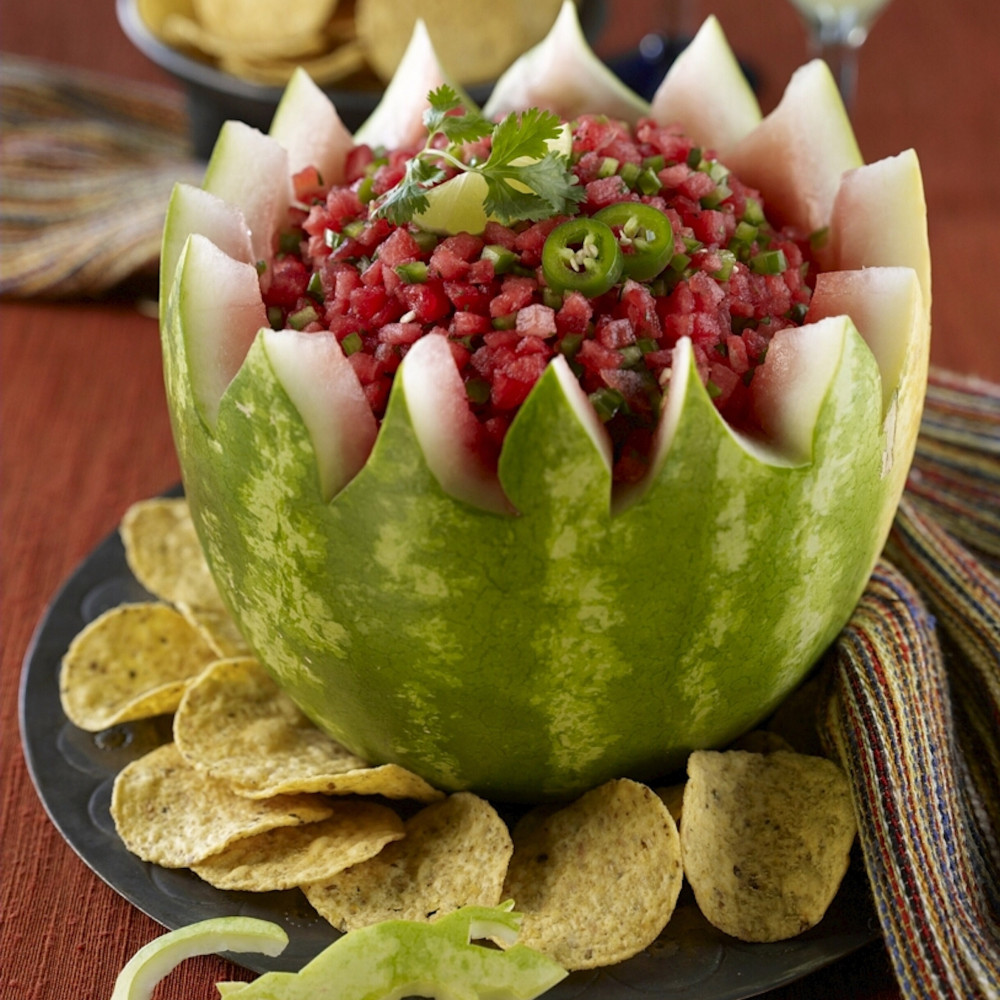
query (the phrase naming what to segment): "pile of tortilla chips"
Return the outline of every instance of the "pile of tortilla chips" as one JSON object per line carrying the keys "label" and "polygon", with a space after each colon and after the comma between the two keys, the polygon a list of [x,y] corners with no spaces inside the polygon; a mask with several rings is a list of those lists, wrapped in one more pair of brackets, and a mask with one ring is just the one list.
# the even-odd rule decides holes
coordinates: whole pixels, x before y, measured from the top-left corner
{"label": "pile of tortilla chips", "polygon": [[156,499],[135,504],[121,522],[128,566],[156,600],[112,608],[76,636],[63,660],[60,687],[65,713],[76,726],[96,732],[133,719],[173,713],[173,740],[127,765],[116,778],[110,811],[128,850],[152,864],[188,868],[217,888],[259,892],[300,888],[319,915],[344,932],[390,918],[429,920],[467,905],[494,906],[510,898],[524,917],[519,940],[571,970],[613,965],[641,952],[665,932],[685,879],[705,919],[725,933],[746,941],[776,941],[795,936],[820,922],[848,867],[856,824],[846,777],[829,759],[796,752],[774,731],[752,733],[724,752],[695,751],[684,785],[656,790],[628,779],[612,780],[568,804],[536,806],[508,823],[491,803],[469,792],[446,794],[396,764],[370,765],[321,733],[284,694],[248,651],[216,591],[183,499]]}
{"label": "pile of tortilla chips", "polygon": [[543,38],[557,17],[560,0],[515,0],[501,5],[491,0],[409,0],[405,4],[390,0],[285,0],[281,4],[266,0],[138,0],[138,12],[153,34],[172,47],[196,54],[235,76],[266,85],[284,86],[296,66],[302,66],[319,85],[350,83],[353,78],[375,77],[383,82],[390,80],[410,39],[416,18],[423,18],[437,53],[460,85],[492,81],[524,51]]}

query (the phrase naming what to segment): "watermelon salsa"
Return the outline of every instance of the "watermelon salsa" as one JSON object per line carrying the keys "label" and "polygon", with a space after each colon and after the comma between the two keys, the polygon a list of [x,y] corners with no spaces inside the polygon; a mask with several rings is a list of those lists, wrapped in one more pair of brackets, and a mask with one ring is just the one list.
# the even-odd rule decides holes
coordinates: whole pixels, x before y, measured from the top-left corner
{"label": "watermelon salsa", "polygon": [[[614,480],[633,483],[643,476],[676,343],[690,337],[698,372],[720,412],[732,426],[754,432],[749,386],[775,332],[805,319],[815,273],[808,234],[769,224],[760,194],[740,181],[707,149],[700,148],[679,129],[642,118],[634,127],[604,115],[582,115],[572,122],[571,169],[579,188],[578,216],[559,215],[505,225],[488,220],[482,233],[434,234],[412,221],[397,225],[376,211],[380,199],[400,183],[414,150],[375,150],[363,143],[349,150],[344,184],[326,186],[315,167],[299,171],[293,179],[295,198],[272,265],[260,267],[261,289],[272,327],[334,332],[350,362],[377,419],[383,417],[394,373],[412,343],[432,331],[446,335],[479,425],[479,451],[493,468],[510,422],[553,356],[565,356],[609,432],[614,448]],[[557,272],[560,234],[574,217],[579,220],[576,247],[600,221],[610,226],[618,242],[613,263],[599,261],[595,274],[576,263],[563,278]],[[489,156],[489,138],[463,147],[468,161]]]}

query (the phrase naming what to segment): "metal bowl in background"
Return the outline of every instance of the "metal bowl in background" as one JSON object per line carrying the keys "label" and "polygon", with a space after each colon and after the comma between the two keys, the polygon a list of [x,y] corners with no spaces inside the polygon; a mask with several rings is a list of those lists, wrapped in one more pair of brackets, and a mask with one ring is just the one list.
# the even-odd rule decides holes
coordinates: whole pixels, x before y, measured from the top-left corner
{"label": "metal bowl in background", "polygon": [[[148,59],[182,82],[185,88],[193,151],[199,159],[208,159],[221,125],[228,119],[237,119],[262,130],[268,129],[284,88],[253,83],[222,71],[211,64],[165,44],[153,34],[140,15],[136,0],[116,0],[116,14],[124,34]],[[353,132],[363,123],[375,108],[384,92],[380,87],[325,88],[345,125]],[[585,34],[592,44],[604,23],[604,4],[599,0],[580,0],[580,20]],[[474,101],[484,103],[492,88],[492,82],[465,88]]]}

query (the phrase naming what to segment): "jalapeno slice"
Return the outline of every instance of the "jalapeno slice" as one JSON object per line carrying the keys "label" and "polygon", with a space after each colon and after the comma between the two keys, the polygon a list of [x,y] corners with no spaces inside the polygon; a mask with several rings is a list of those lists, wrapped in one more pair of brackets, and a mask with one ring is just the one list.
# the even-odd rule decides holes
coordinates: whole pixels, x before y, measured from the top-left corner
{"label": "jalapeno slice", "polygon": [[612,288],[622,275],[624,260],[618,240],[609,226],[593,218],[578,217],[559,224],[548,236],[542,249],[542,266],[545,279],[549,286],[559,292],[578,291],[589,297],[597,297]]}
{"label": "jalapeno slice", "polygon": [[619,202],[599,210],[592,218],[602,222],[612,229],[623,251],[623,270],[627,276],[637,281],[650,281],[667,267],[674,254],[674,242],[671,224],[666,215],[652,206],[641,202]]}

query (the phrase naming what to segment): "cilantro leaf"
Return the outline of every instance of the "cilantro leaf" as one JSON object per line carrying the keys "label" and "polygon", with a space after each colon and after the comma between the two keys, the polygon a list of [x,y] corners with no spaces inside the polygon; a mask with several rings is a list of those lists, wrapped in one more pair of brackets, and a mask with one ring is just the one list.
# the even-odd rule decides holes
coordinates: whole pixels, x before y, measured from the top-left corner
{"label": "cilantro leaf", "polygon": [[512,113],[506,116],[493,130],[492,151],[484,169],[508,164],[521,157],[536,159],[545,156],[548,151],[547,141],[557,138],[562,127],[559,118],[553,113],[532,108],[519,115]]}
{"label": "cilantro leaf", "polygon": [[386,218],[395,225],[401,225],[428,207],[428,202],[425,191],[446,177],[445,171],[435,162],[415,156],[408,161],[404,177],[382,197],[376,214]]}
{"label": "cilantro leaf", "polygon": [[[537,220],[571,212],[585,195],[570,167],[568,158],[551,150],[548,144],[559,136],[563,125],[556,114],[536,108],[509,114],[496,125],[478,111],[465,105],[456,90],[445,83],[428,94],[429,106],[422,117],[428,133],[425,145],[408,162],[403,179],[373,205],[373,215],[401,225],[428,208],[427,191],[455,171],[477,172],[486,180],[487,193],[483,202],[487,214],[506,224],[524,220]],[[484,162],[466,162],[463,158],[463,146],[490,137],[491,152]]]}
{"label": "cilantro leaf", "polygon": [[[575,205],[585,198],[585,193],[573,174],[567,171],[564,158],[550,151],[542,159],[527,163],[483,172],[487,180],[488,192],[485,207],[488,213],[507,223],[523,220],[535,221],[555,215],[571,214]],[[512,186],[511,181],[518,183],[518,187]]]}
{"label": "cilantro leaf", "polygon": [[[493,130],[493,123],[484,117],[477,111],[466,106],[455,90],[447,84],[443,84],[428,95],[429,106],[424,113],[423,121],[428,133],[428,147],[436,134],[443,134],[448,140],[450,144],[459,146],[488,136]],[[455,115],[456,110],[463,112]]]}

